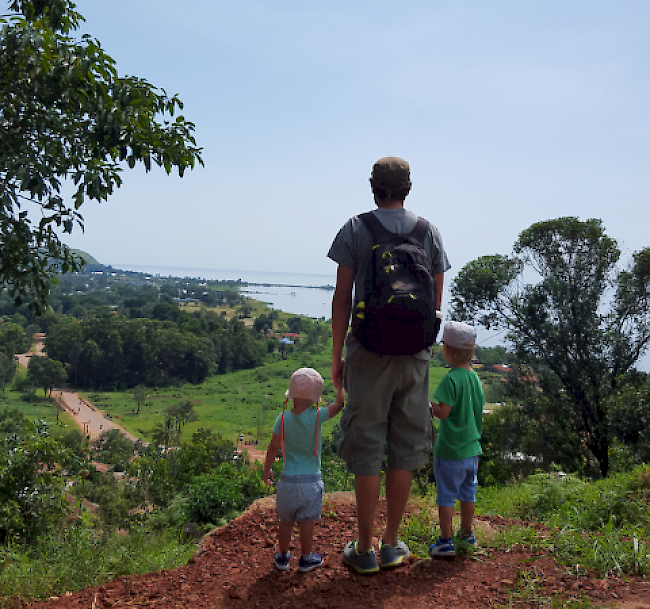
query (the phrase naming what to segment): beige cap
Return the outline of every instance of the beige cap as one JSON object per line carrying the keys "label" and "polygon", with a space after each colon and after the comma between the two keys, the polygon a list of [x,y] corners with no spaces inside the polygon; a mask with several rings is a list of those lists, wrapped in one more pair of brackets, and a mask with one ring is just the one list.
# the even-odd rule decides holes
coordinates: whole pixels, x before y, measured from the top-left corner
{"label": "beige cap", "polygon": [[447,345],[455,348],[468,349],[475,347],[476,335],[476,330],[471,326],[465,323],[452,321],[446,323],[443,331],[442,342]]}

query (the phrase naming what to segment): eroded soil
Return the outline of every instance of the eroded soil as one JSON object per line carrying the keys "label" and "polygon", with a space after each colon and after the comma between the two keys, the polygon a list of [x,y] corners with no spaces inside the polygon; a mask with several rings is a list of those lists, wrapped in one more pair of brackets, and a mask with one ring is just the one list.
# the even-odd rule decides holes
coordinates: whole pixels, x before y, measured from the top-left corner
{"label": "eroded soil", "polygon": [[[576,578],[548,554],[532,554],[521,547],[506,551],[481,550],[471,558],[416,560],[411,557],[404,566],[372,576],[359,576],[341,563],[342,549],[355,535],[354,503],[351,492],[326,495],[321,523],[316,531],[315,550],[323,554],[326,562],[323,567],[308,574],[298,573],[295,557],[288,572],[277,572],[273,566],[276,528],[273,496],[258,501],[242,516],[205,537],[188,565],[178,569],[119,579],[101,586],[62,595],[45,602],[20,602],[17,606],[47,609],[97,609],[125,607],[176,608],[326,608],[357,609],[365,607],[412,609],[484,607],[541,607],[554,597],[560,607],[571,599],[588,598],[597,606],[636,609],[650,608],[650,581],[638,577]],[[499,517],[482,517],[477,523],[479,540],[512,523]],[[384,518],[384,503],[379,507]]]}

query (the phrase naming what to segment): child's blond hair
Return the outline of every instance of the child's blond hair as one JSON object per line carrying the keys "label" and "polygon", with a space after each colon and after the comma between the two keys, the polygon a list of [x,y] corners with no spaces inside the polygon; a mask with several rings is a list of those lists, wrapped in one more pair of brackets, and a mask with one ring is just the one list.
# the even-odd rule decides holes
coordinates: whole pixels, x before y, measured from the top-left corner
{"label": "child's blond hair", "polygon": [[475,347],[467,348],[463,348],[453,347],[447,344],[444,344],[450,361],[449,363],[453,366],[461,366],[470,363],[474,357]]}

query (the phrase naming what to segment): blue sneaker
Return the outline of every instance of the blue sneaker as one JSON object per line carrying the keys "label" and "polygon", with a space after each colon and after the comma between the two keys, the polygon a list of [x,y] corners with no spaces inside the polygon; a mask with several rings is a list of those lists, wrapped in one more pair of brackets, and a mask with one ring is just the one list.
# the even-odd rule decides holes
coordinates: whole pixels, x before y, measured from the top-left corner
{"label": "blue sneaker", "polygon": [[455,556],[455,547],[452,538],[450,538],[447,540],[443,540],[440,536],[435,544],[431,544],[429,548],[429,552],[430,556],[435,557],[446,557]]}
{"label": "blue sneaker", "polygon": [[285,553],[281,552],[277,552],[274,557],[275,568],[280,571],[285,571],[289,569],[290,561],[290,552]]}
{"label": "blue sneaker", "polygon": [[323,559],[321,555],[313,552],[306,556],[301,556],[299,562],[299,566],[298,571],[304,573],[309,572],[317,568],[323,564]]}
{"label": "blue sneaker", "polygon": [[465,543],[469,545],[474,546],[476,545],[476,540],[474,535],[472,531],[470,533],[461,537],[460,540]]}

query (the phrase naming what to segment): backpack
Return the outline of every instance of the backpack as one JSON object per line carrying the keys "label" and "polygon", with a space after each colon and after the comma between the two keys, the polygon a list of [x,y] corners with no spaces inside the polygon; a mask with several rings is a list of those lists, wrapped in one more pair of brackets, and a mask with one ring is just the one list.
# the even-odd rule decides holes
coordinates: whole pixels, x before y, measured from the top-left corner
{"label": "backpack", "polygon": [[427,220],[419,218],[415,227],[409,234],[401,235],[387,231],[374,214],[370,212],[358,216],[369,230],[373,244],[371,257],[364,281],[363,299],[355,303],[352,318],[352,333],[365,349],[384,355],[412,355],[434,344],[440,327],[440,321],[435,314],[436,286],[429,257],[423,246],[429,227]]}

